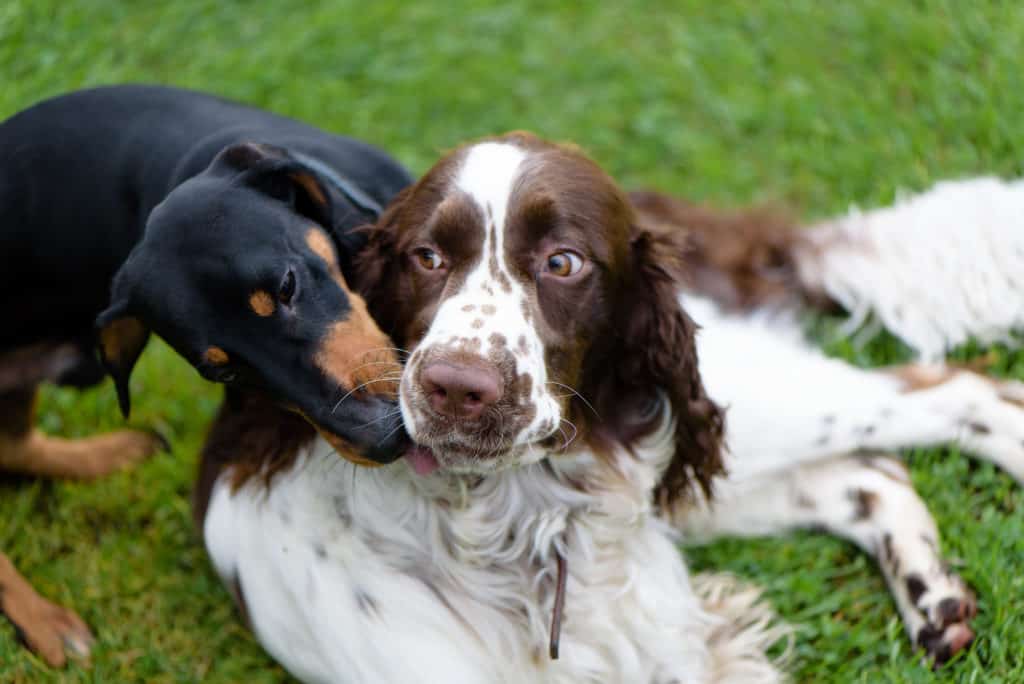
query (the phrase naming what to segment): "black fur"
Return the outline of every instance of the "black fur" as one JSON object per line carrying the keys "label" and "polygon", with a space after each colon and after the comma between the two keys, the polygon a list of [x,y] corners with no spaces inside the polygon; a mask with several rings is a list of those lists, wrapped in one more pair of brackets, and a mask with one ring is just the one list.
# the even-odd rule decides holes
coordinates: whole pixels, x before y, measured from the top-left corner
{"label": "black fur", "polygon": [[[374,211],[412,180],[404,169],[382,152],[366,144],[315,129],[300,122],[196,92],[163,87],[131,85],[79,91],[42,102],[0,123],[0,306],[5,322],[0,328],[0,355],[31,345],[71,343],[81,351],[81,366],[57,379],[86,385],[102,379],[93,350],[98,325],[107,368],[115,378],[124,411],[129,410],[128,378],[150,330],[164,338],[206,378],[264,392],[379,460],[390,460],[405,438],[395,420],[375,420],[395,410],[381,399],[345,402],[345,410],[331,411],[344,390],[314,367],[312,358],[327,329],[348,315],[351,305],[342,287],[330,287],[324,263],[303,240],[313,223],[331,235],[343,273],[363,239],[349,230],[374,218]],[[256,316],[246,309],[247,296],[257,288],[275,294],[289,269],[296,276],[295,315]],[[214,366],[203,357],[210,345],[225,349],[231,362]]]}

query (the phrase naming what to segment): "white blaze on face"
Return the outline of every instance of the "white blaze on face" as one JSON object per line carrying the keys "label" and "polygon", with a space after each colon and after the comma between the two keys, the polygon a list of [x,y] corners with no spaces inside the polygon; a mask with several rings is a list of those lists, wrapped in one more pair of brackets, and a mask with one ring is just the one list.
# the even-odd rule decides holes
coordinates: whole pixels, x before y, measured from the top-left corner
{"label": "white blaze on face", "polygon": [[[513,441],[514,445],[523,445],[548,436],[557,430],[560,423],[559,403],[548,389],[543,346],[535,328],[523,315],[529,299],[522,285],[509,269],[504,251],[509,206],[523,163],[530,153],[516,146],[503,143],[481,143],[468,150],[455,177],[451,197],[460,195],[469,199],[476,205],[481,222],[464,229],[484,231],[479,261],[470,268],[460,289],[442,302],[426,335],[418,346],[418,354],[403,376],[400,399],[404,419],[412,437],[416,440],[419,425],[426,417],[411,409],[407,397],[412,378],[418,377],[417,366],[435,351],[442,349],[459,349],[476,353],[485,358],[506,356],[514,361],[516,376],[528,374],[532,382],[530,396],[521,399],[534,405],[536,411],[528,425],[521,426]],[[507,392],[512,378],[504,377]]]}

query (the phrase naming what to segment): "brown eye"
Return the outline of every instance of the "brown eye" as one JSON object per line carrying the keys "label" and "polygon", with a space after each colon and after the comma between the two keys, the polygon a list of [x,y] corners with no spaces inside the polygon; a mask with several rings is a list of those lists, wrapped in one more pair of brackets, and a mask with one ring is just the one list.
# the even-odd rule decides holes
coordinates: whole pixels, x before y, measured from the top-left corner
{"label": "brown eye", "polygon": [[282,280],[278,293],[278,300],[285,305],[290,305],[295,292],[296,284],[295,276],[293,271],[289,269]]}
{"label": "brown eye", "polygon": [[417,263],[424,269],[430,271],[440,269],[444,264],[443,260],[440,255],[431,249],[427,248],[421,248],[416,251],[415,256]]}
{"label": "brown eye", "polygon": [[548,272],[554,275],[562,277],[566,277],[574,275],[579,272],[583,265],[583,259],[579,254],[569,251],[562,251],[551,254],[548,258],[546,266]]}

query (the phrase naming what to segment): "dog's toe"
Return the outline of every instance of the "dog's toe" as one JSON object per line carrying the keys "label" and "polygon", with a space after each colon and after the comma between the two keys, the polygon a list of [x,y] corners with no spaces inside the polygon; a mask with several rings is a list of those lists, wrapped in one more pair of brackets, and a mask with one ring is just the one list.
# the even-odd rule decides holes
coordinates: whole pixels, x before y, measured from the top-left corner
{"label": "dog's toe", "polygon": [[923,648],[936,667],[943,665],[957,653],[971,645],[974,639],[974,633],[965,623],[957,622],[944,627],[937,627],[931,624],[927,625],[920,630],[917,640],[918,645]]}
{"label": "dog's toe", "polygon": [[935,666],[939,666],[951,659],[954,655],[970,646],[974,639],[974,633],[968,623],[977,615],[977,605],[973,592],[956,582],[951,594],[933,601],[928,605],[918,605],[927,622],[919,629],[916,639],[917,644],[922,647]]}
{"label": "dog's toe", "polygon": [[29,597],[19,605],[8,608],[8,615],[16,627],[26,645],[52,667],[61,667],[65,665],[69,654],[87,664],[95,638],[86,624],[75,612],[52,603],[37,595]]}

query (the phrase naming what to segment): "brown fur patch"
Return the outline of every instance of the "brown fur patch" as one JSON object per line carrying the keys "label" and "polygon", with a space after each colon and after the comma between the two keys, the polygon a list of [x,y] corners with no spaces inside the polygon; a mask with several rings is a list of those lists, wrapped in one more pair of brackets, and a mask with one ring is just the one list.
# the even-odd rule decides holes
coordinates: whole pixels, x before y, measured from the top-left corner
{"label": "brown fur patch", "polygon": [[334,324],[322,340],[314,362],[326,375],[348,390],[392,397],[397,394],[399,364],[390,340],[382,333],[368,313],[365,302],[360,296],[347,291],[351,308],[347,318]]}
{"label": "brown fur patch", "polygon": [[305,238],[307,246],[330,266],[337,268],[337,263],[336,254],[329,238],[323,230],[318,227],[311,227],[307,232]]}
{"label": "brown fur patch", "polygon": [[0,354],[0,393],[20,388],[31,387],[42,381],[55,381],[65,372],[73,368],[82,361],[82,352],[76,345],[69,343],[62,344],[43,342],[10,350]]}
{"label": "brown fur patch", "polygon": [[228,354],[221,348],[217,346],[210,346],[205,351],[203,355],[204,360],[208,363],[219,366],[228,363],[230,359]]}
{"label": "brown fur patch", "polygon": [[223,470],[230,468],[230,483],[235,490],[254,478],[259,478],[263,484],[269,486],[275,475],[291,467],[300,448],[315,439],[315,429],[300,415],[281,408],[268,398],[258,394],[243,394],[228,389],[228,394],[212,424],[201,453],[200,471],[194,492],[193,507],[199,530],[203,529],[202,525],[214,483]]}
{"label": "brown fur patch", "polygon": [[809,244],[788,212],[768,207],[758,207],[729,211],[689,203],[677,198],[651,191],[637,191],[628,195],[637,212],[637,219],[642,228],[680,232],[686,237],[687,247],[683,255],[688,269],[688,284],[695,291],[711,298],[724,308],[747,310],[765,305],[801,301],[827,309],[836,307],[823,292],[805,287],[799,277],[797,258],[799,250],[809,248]]}
{"label": "brown fur patch", "polygon": [[262,317],[269,317],[274,313],[276,306],[274,299],[269,293],[263,290],[256,290],[249,296],[249,306],[256,314]]}
{"label": "brown fur patch", "polygon": [[301,186],[306,192],[311,199],[322,207],[327,205],[327,199],[318,183],[314,177],[308,173],[301,172],[290,173],[290,178]]}
{"label": "brown fur patch", "polygon": [[99,332],[99,340],[104,358],[116,363],[123,359],[136,357],[147,339],[147,331],[144,325],[138,319],[130,317],[113,320]]}

